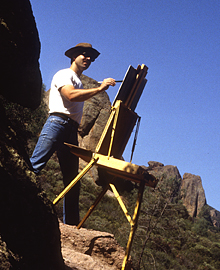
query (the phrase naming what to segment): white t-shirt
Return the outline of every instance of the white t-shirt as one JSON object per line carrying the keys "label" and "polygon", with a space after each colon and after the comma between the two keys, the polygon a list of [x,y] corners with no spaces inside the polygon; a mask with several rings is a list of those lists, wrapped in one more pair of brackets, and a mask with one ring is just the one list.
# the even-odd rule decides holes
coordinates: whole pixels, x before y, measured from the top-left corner
{"label": "white t-shirt", "polygon": [[74,71],[69,68],[65,69],[63,69],[57,72],[54,76],[51,83],[51,87],[49,99],[49,113],[52,113],[57,112],[65,114],[72,119],[79,123],[80,123],[82,117],[83,109],[84,102],[72,102],[63,97],[60,92],[59,89],[65,85],[72,85],[77,89],[83,89],[83,86],[81,81]]}

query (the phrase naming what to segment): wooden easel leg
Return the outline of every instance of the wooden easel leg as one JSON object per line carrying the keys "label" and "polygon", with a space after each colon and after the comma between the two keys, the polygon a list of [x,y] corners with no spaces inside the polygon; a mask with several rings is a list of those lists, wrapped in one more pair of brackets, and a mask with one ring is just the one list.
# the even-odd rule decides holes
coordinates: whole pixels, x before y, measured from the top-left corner
{"label": "wooden easel leg", "polygon": [[145,186],[145,182],[143,181],[141,181],[139,188],[138,195],[136,203],[136,206],[134,211],[132,223],[129,237],[127,245],[124,259],[121,270],[125,270],[126,268],[127,261],[129,257],[133,240],[135,232],[137,228],[137,226],[140,210],[141,205],[144,191]]}
{"label": "wooden easel leg", "polygon": [[122,210],[124,213],[129,223],[131,224],[132,220],[130,216],[131,215],[129,215],[124,203],[120,197],[120,196],[117,190],[114,185],[110,183],[111,184],[109,184],[115,196],[118,201],[119,205],[121,206]]}
{"label": "wooden easel leg", "polygon": [[54,205],[59,202],[72,187],[87,173],[97,161],[99,159],[92,159],[84,169],[79,173],[65,189],[61,192],[53,202]]}
{"label": "wooden easel leg", "polygon": [[91,206],[86,214],[83,218],[81,222],[78,224],[77,229],[80,229],[84,223],[90,215],[101,200],[107,191],[109,187],[109,185],[106,185],[105,189],[104,187],[102,191],[96,199],[92,206]]}

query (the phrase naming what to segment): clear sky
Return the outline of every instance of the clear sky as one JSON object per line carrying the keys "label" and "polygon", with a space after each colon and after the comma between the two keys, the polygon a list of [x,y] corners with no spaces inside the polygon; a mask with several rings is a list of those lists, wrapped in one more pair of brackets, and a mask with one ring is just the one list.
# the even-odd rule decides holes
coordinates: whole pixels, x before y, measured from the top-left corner
{"label": "clear sky", "polygon": [[[133,159],[133,163],[147,166],[148,161],[157,161],[167,165],[176,165],[182,177],[185,172],[201,176],[208,204],[220,211],[220,200],[219,196],[220,186],[220,76],[220,0],[214,0],[112,0],[84,0],[80,1],[68,0],[30,0],[37,25],[41,44],[40,67],[46,89],[50,89],[50,83],[53,76],[58,70],[70,66],[70,60],[63,55],[66,50],[81,42],[89,42],[102,53],[99,57],[84,74],[98,81],[102,80],[107,77],[112,77],[118,80],[122,80],[129,65],[136,68],[138,64],[144,64],[149,67],[147,78],[148,82],[136,109],[141,118],[137,143]],[[120,85],[120,84],[106,90],[112,102]],[[128,143],[124,157],[126,161],[130,160],[131,147]]]}

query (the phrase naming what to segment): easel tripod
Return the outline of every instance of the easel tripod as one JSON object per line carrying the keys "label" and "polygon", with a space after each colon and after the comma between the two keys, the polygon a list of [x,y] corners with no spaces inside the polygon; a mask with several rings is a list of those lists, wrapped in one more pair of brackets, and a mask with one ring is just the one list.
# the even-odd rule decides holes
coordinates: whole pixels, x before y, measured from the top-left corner
{"label": "easel tripod", "polygon": [[158,181],[144,169],[140,166],[121,160],[122,155],[130,136],[139,116],[134,111],[147,81],[145,78],[148,69],[144,64],[134,69],[131,65],[129,68],[113,103],[110,115],[99,141],[94,152],[68,144],[72,153],[78,156],[88,163],[88,164],[58,196],[52,204],[56,204],[59,200],[63,198],[68,191],[95,165],[105,170],[108,174],[112,175],[112,178],[117,177],[123,178],[135,182],[139,184],[138,194],[133,216],[128,215],[128,212],[115,187],[114,182],[110,180],[108,184],[104,188],[77,227],[79,229],[93,211],[110,187],[118,201],[131,227],[130,233],[123,263],[121,269],[124,270],[126,266],[129,257],[133,239],[137,226],[138,219],[145,186],[156,187]]}

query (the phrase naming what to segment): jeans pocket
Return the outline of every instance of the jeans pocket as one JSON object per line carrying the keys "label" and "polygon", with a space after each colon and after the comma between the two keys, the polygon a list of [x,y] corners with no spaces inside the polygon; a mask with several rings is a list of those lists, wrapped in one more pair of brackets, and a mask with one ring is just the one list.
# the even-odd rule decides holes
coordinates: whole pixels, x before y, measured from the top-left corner
{"label": "jeans pocket", "polygon": [[50,118],[50,122],[53,123],[61,125],[64,125],[68,123],[68,121],[61,118],[57,116],[51,116]]}

